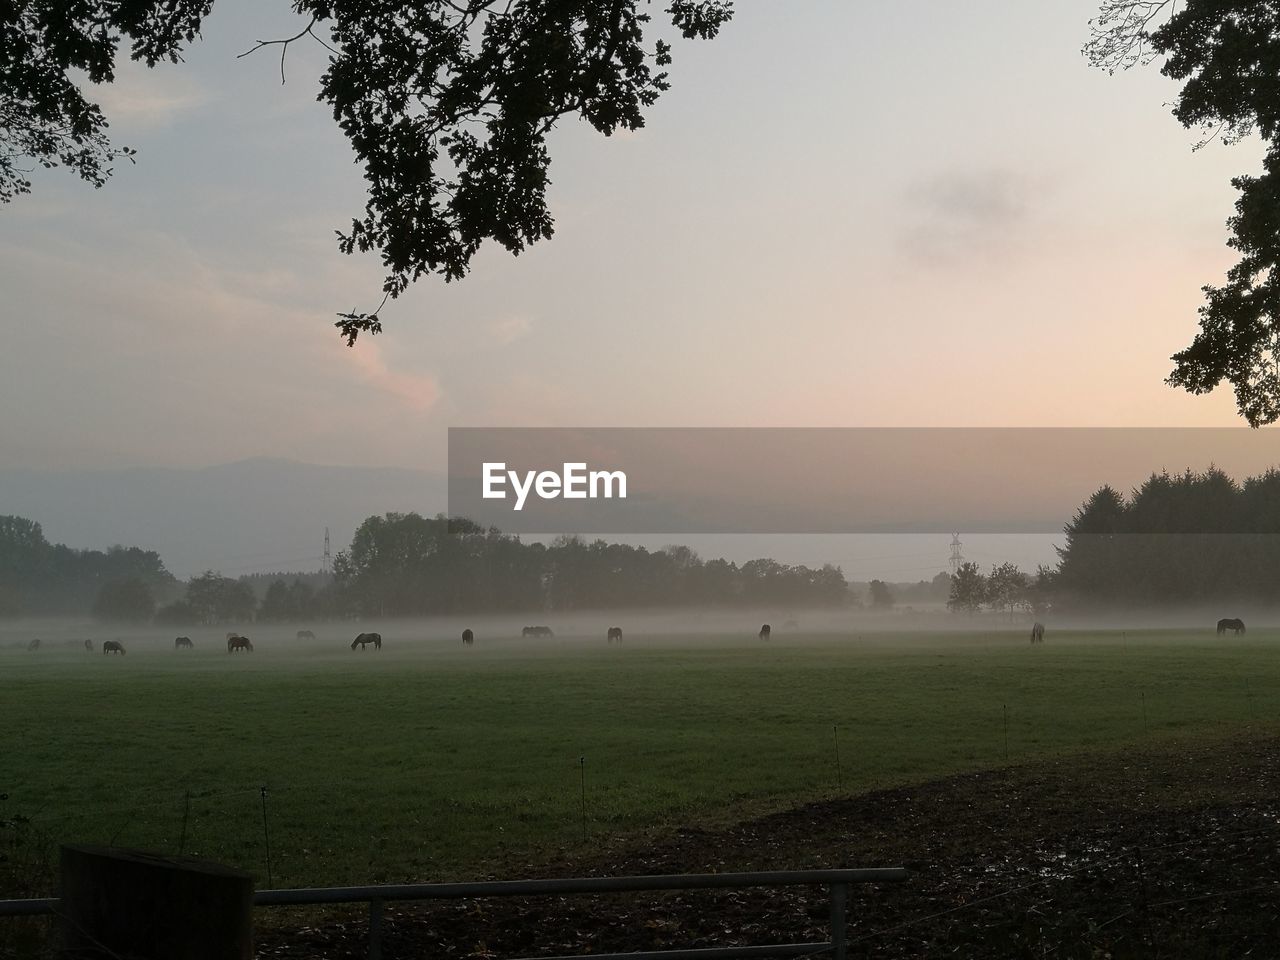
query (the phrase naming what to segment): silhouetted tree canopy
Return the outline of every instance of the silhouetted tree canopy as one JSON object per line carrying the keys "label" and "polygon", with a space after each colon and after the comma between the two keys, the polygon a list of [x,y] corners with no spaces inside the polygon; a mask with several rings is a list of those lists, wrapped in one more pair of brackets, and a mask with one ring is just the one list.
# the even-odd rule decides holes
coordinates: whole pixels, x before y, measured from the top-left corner
{"label": "silhouetted tree canopy", "polygon": [[147,583],[137,576],[107,582],[101,587],[92,609],[93,616],[99,620],[138,623],[146,623],[152,619],[156,611],[155,597]]}
{"label": "silhouetted tree canopy", "polygon": [[988,598],[987,580],[974,562],[966,562],[961,564],[956,573],[951,579],[950,592],[947,602],[948,607],[954,611],[962,611],[972,614],[979,611]]}
{"label": "silhouetted tree canopy", "polygon": [[1126,499],[1110,487],[1102,487],[1083,504],[1065,528],[1066,546],[1059,548],[1060,564],[1053,585],[1055,594],[1077,605],[1179,604],[1222,599],[1245,599],[1268,602],[1280,601],[1280,471],[1272,470],[1238,484],[1219,469],[1211,467],[1203,473],[1153,474]]}
{"label": "silhouetted tree canopy", "polygon": [[[649,0],[430,0],[387,3],[374,0],[291,0],[302,28],[293,36],[261,41],[253,49],[280,50],[283,81],[287,49],[293,41],[318,42],[332,53],[319,89],[364,169],[369,191],[365,208],[337,238],[343,253],[378,251],[386,271],[383,304],[428,272],[459,280],[482,242],[491,239],[515,254],[554,231],[546,200],[550,159],[546,137],[561,118],[574,115],[604,134],[643,127],[645,112],[669,86],[670,42],[650,35]],[[81,74],[94,84],[114,81],[118,51],[148,65],[180,60],[213,7],[213,0],[35,0],[0,4],[0,202],[30,190],[30,165],[66,166],[97,187],[107,180],[117,159],[133,157],[133,150],[110,142],[106,117],[82,90]],[[675,30],[686,39],[712,39],[732,14],[732,0],[668,0],[664,13]],[[341,314],[337,326],[350,344],[363,332],[380,332],[378,309]]]}
{"label": "silhouetted tree canopy", "polygon": [[1256,131],[1267,146],[1261,174],[1236,176],[1232,182],[1239,192],[1235,215],[1227,221],[1232,235],[1227,243],[1241,254],[1238,263],[1229,270],[1224,285],[1203,287],[1207,300],[1200,310],[1200,331],[1190,346],[1174,355],[1175,367],[1167,382],[1198,394],[1209,392],[1225,380],[1233,386],[1239,411],[1253,427],[1280,420],[1280,205],[1280,3],[1269,0],[1106,0],[1093,24],[1094,36],[1085,51],[1094,64],[1113,71],[1163,58],[1162,73],[1183,83],[1172,112],[1184,126],[1205,130],[1206,141],[1219,136],[1230,143]]}
{"label": "silhouetted tree canopy", "polygon": [[562,611],[692,605],[750,607],[845,606],[852,600],[841,569],[830,565],[817,569],[783,564],[764,558],[739,565],[720,559],[703,562],[691,549],[676,546],[654,551],[630,545],[561,537],[550,545],[529,542],[462,520],[393,513],[366,519],[353,538],[351,548],[334,558],[335,587],[345,610],[365,615],[412,615],[484,610],[506,612],[545,610]]}
{"label": "silhouetted tree canopy", "polygon": [[176,583],[156,552],[130,547],[114,546],[105,551],[76,549],[48,542],[39,523],[15,516],[0,516],[0,615],[34,615],[60,613],[89,613],[106,585],[133,582],[141,583],[152,596],[174,590]]}
{"label": "silhouetted tree canopy", "polygon": [[211,570],[199,576],[191,579],[188,583],[184,600],[193,617],[194,622],[203,624],[246,623],[253,619],[257,606],[257,599],[250,585],[245,582],[224,577]]}
{"label": "silhouetted tree canopy", "polygon": [[1027,596],[1030,585],[1030,579],[1014,563],[1006,562],[993,567],[986,579],[986,601],[997,611],[1008,611],[1011,619],[1016,608],[1027,605]]}
{"label": "silhouetted tree canopy", "polygon": [[878,579],[873,579],[869,585],[869,598],[872,607],[876,609],[888,609],[894,606],[894,597],[889,585]]}

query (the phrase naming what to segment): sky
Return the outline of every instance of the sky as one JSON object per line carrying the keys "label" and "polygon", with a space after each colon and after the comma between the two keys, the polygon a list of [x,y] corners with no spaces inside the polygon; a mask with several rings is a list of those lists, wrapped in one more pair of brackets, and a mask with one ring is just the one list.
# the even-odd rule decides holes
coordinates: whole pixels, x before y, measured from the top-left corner
{"label": "sky", "polygon": [[1233,260],[1224,243],[1234,197],[1229,178],[1258,168],[1257,144],[1203,148],[1168,113],[1176,88],[1153,67],[1115,76],[1090,68],[1080,52],[1097,1],[971,0],[744,2],[715,42],[677,42],[670,90],[649,113],[645,130],[605,138],[570,121],[553,135],[550,199],[557,235],[516,258],[499,249],[482,250],[468,279],[449,285],[428,277],[383,311],[386,333],[347,349],[332,326],[336,312],[377,306],[382,273],[375,257],[340,255],[332,234],[363,209],[363,182],[344,138],[315,94],[327,53],[317,45],[292,45],[282,86],[275,54],[235,55],[299,28],[287,5],[220,0],[184,64],[122,69],[118,82],[97,92],[116,140],[140,152],[97,192],[62,170],[39,173],[34,194],[0,209],[0,467],[67,470],[149,467],[197,468],[262,456],[329,464],[444,470],[449,426],[1236,426],[1230,391],[1197,398],[1164,386],[1170,355],[1192,340],[1202,285],[1217,282]]}

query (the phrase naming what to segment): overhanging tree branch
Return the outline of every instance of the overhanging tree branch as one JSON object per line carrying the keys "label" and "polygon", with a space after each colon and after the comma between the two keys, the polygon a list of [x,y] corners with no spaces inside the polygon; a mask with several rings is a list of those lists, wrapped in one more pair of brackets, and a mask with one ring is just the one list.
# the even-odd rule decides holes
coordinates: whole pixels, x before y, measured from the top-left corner
{"label": "overhanging tree branch", "polygon": [[[340,313],[337,326],[347,342],[382,329],[378,311],[427,273],[456,281],[467,274],[473,254],[486,242],[495,242],[515,254],[552,235],[554,224],[546,205],[550,158],[546,138],[558,119],[576,113],[602,133],[642,127],[646,110],[669,85],[661,69],[671,62],[669,44],[648,37],[650,0],[426,0],[412,4],[387,4],[376,0],[291,0],[290,7],[308,23],[294,36],[258,42],[239,56],[280,45],[282,84],[289,45],[309,35],[333,54],[321,79],[319,99],[327,103],[363,169],[368,188],[364,211],[336,236],[341,253],[377,252],[385,270],[382,305],[371,313]],[[45,166],[66,165],[97,186],[106,182],[114,160],[133,152],[110,144],[106,120],[70,77],[79,69],[94,83],[111,82],[120,49],[141,62],[179,61],[212,7],[213,0],[84,0],[75,4],[0,4],[0,48],[12,69],[0,69],[0,202],[31,189],[20,165],[26,156]],[[685,39],[711,39],[733,14],[731,0],[667,0],[666,17]],[[4,123],[11,105],[22,119]]]}

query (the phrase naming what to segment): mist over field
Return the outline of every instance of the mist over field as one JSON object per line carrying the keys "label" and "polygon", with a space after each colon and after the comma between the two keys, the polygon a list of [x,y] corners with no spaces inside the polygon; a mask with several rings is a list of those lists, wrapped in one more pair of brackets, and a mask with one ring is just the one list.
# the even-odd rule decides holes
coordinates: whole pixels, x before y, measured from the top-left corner
{"label": "mist over field", "polygon": [[[623,630],[625,649],[676,650],[756,649],[772,643],[783,650],[814,645],[847,647],[908,645],[923,634],[945,643],[950,638],[978,638],[1011,643],[1025,641],[1033,619],[1029,612],[957,614],[938,604],[884,610],[812,608],[726,610],[687,608],[459,615],[424,617],[194,625],[112,624],[89,618],[47,617],[0,619],[0,650],[25,652],[32,639],[41,638],[41,653],[81,657],[84,639],[92,640],[99,655],[103,640],[119,640],[130,653],[173,654],[175,636],[190,636],[198,653],[226,655],[225,640],[228,632],[250,637],[257,653],[267,653],[269,666],[287,668],[292,658],[345,658],[355,635],[374,630],[385,639],[381,654],[418,659],[427,665],[436,656],[500,657],[573,656],[607,644],[606,632],[615,625]],[[1215,623],[1225,617],[1244,619],[1249,630],[1269,631],[1280,626],[1280,605],[1257,606],[1218,603],[1201,607],[1129,609],[1070,613],[1047,618],[1049,641],[1064,631],[1080,642],[1080,635],[1097,634],[1119,641],[1151,631],[1180,631],[1215,641]],[[550,626],[552,637],[524,637],[520,633],[525,626]],[[473,631],[476,647],[463,651],[460,637],[467,628]],[[771,629],[769,640],[759,639],[760,626],[767,623]],[[298,639],[298,631],[311,631],[316,639]]]}

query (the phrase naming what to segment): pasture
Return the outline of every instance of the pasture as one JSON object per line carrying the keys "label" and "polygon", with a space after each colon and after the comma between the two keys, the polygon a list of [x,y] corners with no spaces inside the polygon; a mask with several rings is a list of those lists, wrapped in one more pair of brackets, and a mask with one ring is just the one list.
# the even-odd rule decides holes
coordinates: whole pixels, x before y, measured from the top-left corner
{"label": "pasture", "polygon": [[[651,633],[609,614],[592,634],[521,640],[517,624],[500,637],[477,626],[475,646],[464,647],[452,624],[320,625],[316,641],[295,639],[296,626],[244,630],[254,641],[254,653],[227,655],[224,629],[187,630],[195,649],[174,650],[174,631],[119,632],[127,654],[113,657],[70,645],[88,629],[46,624],[39,652],[16,647],[34,628],[0,634],[1,815],[24,814],[47,841],[105,842],[208,857],[246,868],[266,887],[268,841],[274,887],[517,875],[542,856],[583,848],[583,783],[588,848],[686,825],[715,825],[812,800],[944,775],[1055,754],[1088,754],[1184,737],[1231,739],[1252,727],[1274,729],[1280,701],[1280,632],[1256,627],[1243,636],[1215,637],[1212,623],[1194,631],[1049,631],[1044,644],[1031,647],[1024,626],[973,633],[782,633],[763,643],[747,619],[739,635]],[[363,628],[381,632],[384,649],[351,650],[351,638]],[[625,644],[606,643],[606,621],[624,623]]]}

